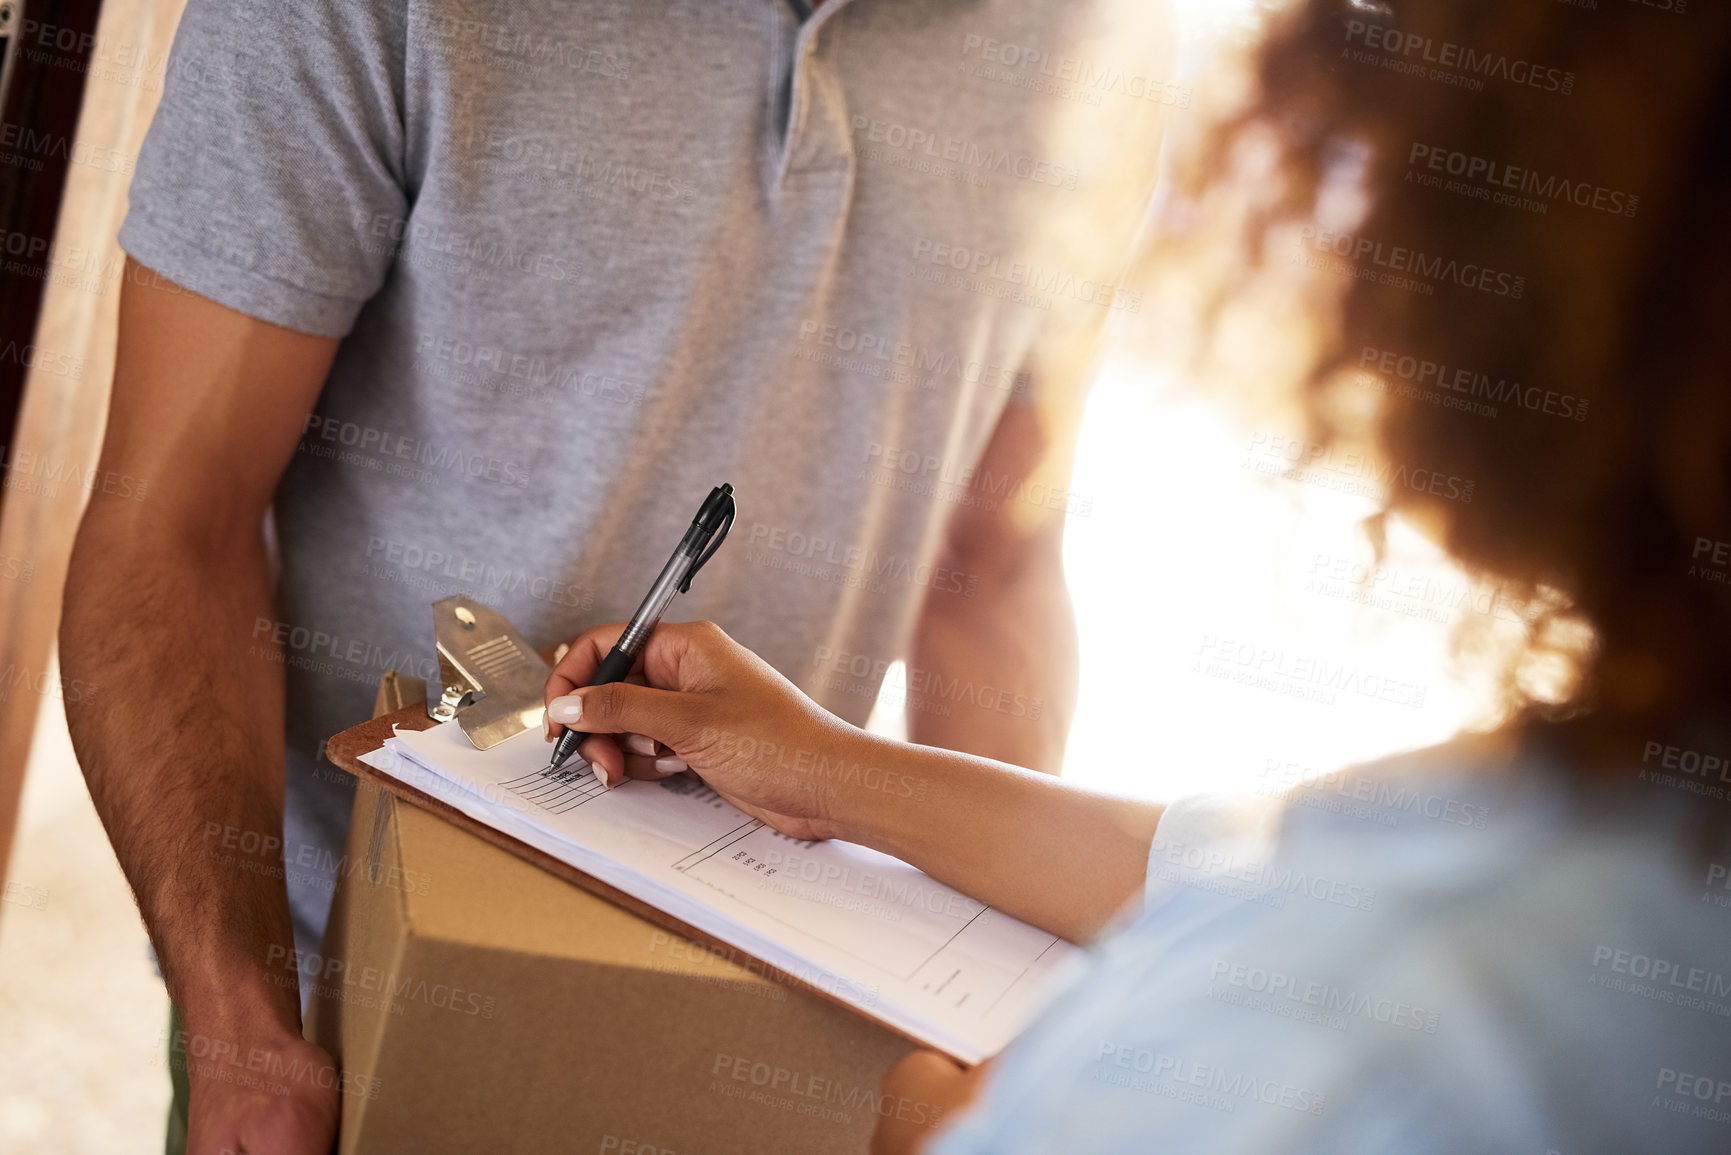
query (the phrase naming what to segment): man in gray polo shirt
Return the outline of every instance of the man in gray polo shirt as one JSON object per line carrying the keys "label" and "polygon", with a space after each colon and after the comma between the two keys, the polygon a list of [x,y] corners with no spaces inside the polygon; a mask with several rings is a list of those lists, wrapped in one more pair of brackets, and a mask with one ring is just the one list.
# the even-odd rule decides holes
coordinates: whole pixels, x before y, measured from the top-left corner
{"label": "man in gray polo shirt", "polygon": [[[1145,0],[831,0],[810,13],[785,0],[192,3],[182,21],[120,239],[130,257],[105,466],[150,479],[149,502],[92,501],[74,556],[62,640],[67,673],[116,689],[70,718],[92,791],[135,891],[188,1037],[314,1062],[323,1055],[300,1040],[295,959],[319,951],[353,790],[319,755],[323,739],[365,716],[386,667],[432,673],[429,602],[458,591],[496,605],[539,645],[627,615],[704,494],[725,479],[739,491],[740,524],[677,613],[717,619],[833,712],[863,723],[890,662],[905,659],[909,736],[1056,771],[1074,694],[1074,638],[1058,553],[1065,516],[1089,507],[1068,485],[1087,349],[1104,321],[1141,303],[1117,282],[1149,199],[1163,127],[1188,95],[1171,83],[1174,40],[1164,9]],[[192,1066],[192,1149],[319,1150],[337,1095],[312,1079],[282,1097]]]}

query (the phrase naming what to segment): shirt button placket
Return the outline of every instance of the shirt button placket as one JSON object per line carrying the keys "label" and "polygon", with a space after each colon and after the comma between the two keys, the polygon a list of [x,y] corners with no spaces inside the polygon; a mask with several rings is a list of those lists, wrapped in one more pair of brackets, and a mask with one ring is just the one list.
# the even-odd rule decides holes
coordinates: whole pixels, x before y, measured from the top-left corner
{"label": "shirt button placket", "polygon": [[795,42],[780,175],[784,182],[790,175],[820,172],[845,172],[851,165],[851,152],[847,137],[847,113],[839,76],[824,58],[826,47],[831,49],[840,29],[830,26],[850,0],[827,0],[800,30]]}

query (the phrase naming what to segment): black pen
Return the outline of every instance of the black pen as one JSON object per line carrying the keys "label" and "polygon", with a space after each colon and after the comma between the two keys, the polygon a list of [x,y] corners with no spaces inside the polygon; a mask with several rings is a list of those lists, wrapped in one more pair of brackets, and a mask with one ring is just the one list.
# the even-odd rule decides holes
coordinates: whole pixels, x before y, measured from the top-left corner
{"label": "black pen", "polygon": [[[713,489],[622,634],[589,683],[593,686],[623,681],[628,676],[644,646],[675,594],[689,591],[691,581],[725,539],[734,522],[737,510],[730,483]],[[567,729],[556,745],[547,770],[557,769],[574,754],[586,733]]]}

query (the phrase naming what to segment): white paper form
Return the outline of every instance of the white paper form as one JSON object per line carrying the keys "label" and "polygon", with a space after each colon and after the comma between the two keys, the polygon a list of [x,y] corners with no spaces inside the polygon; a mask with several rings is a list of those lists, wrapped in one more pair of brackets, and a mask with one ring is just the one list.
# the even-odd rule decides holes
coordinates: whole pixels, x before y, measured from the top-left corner
{"label": "white paper form", "polygon": [[536,732],[526,732],[483,752],[475,749],[454,721],[426,730],[400,732],[362,760],[551,855],[958,1058],[976,1062],[998,1051],[1040,1007],[1080,952],[1068,943],[970,899],[897,859],[853,843],[793,840],[741,812],[689,774],[654,783],[631,780],[607,791],[580,760],[546,774],[547,747]]}

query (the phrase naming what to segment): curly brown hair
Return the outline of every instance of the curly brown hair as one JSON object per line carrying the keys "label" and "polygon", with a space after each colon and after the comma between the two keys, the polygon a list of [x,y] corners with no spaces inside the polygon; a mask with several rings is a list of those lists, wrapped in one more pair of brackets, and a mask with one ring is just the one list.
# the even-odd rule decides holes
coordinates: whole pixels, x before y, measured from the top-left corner
{"label": "curly brown hair", "polygon": [[[1207,206],[1259,148],[1265,175],[1236,214],[1236,271],[1200,275],[1215,345],[1228,303],[1299,257],[1316,284],[1336,284],[1331,304],[1308,303],[1315,333],[1295,382],[1315,442],[1330,446],[1352,436],[1353,391],[1378,382],[1376,417],[1364,435],[1382,461],[1475,481],[1471,502],[1430,484],[1389,484],[1385,511],[1420,523],[1466,572],[1533,607],[1520,661],[1504,676],[1505,724],[1562,744],[1582,772],[1629,774],[1664,767],[1721,829],[1731,814],[1731,771],[1724,762],[1731,697],[1731,282],[1731,6],[1676,0],[1302,0],[1274,14],[1251,71],[1251,91],[1174,170],[1178,201]],[[1181,223],[1155,255],[1198,250],[1207,213],[1175,214]],[[1569,675],[1539,690],[1529,674],[1546,665]]]}

